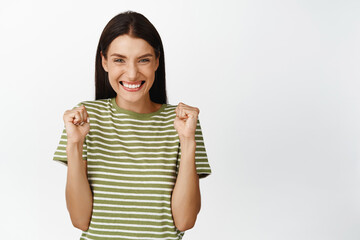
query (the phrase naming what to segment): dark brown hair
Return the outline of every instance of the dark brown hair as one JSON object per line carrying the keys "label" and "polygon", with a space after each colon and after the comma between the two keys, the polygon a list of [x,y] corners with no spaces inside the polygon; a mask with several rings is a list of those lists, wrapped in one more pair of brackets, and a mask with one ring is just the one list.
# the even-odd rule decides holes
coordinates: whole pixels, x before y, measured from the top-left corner
{"label": "dark brown hair", "polygon": [[116,93],[110,85],[107,72],[103,69],[100,51],[107,59],[107,52],[110,44],[115,38],[121,35],[128,34],[133,37],[140,38],[148,42],[153,47],[156,57],[160,57],[159,61],[159,65],[155,73],[154,83],[149,91],[150,95],[150,99],[154,102],[164,104],[162,103],[167,103],[166,86],[164,52],[162,42],[160,36],[155,28],[152,24],[146,17],[139,13],[131,11],[127,11],[117,15],[111,19],[105,27],[102,33],[97,47],[95,67],[95,100],[116,97]]}

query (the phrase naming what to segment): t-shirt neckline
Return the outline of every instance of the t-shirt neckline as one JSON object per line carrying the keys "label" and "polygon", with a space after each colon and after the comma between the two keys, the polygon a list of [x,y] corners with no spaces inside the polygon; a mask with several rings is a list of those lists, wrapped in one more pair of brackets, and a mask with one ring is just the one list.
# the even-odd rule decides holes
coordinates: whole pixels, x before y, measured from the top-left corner
{"label": "t-shirt neckline", "polygon": [[120,113],[127,114],[136,118],[142,118],[140,119],[147,118],[157,115],[161,114],[161,112],[165,109],[166,105],[167,104],[162,104],[162,105],[157,111],[150,113],[139,113],[132,111],[124,109],[119,107],[116,102],[115,97],[111,98],[111,103],[113,107],[114,107],[116,111]]}

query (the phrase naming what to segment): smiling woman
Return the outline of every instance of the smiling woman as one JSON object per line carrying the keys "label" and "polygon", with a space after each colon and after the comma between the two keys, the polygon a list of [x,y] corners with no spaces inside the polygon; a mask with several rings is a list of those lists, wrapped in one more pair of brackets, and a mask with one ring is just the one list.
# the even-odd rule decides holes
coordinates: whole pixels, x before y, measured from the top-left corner
{"label": "smiling woman", "polygon": [[159,65],[159,57],[155,57],[155,52],[152,46],[142,39],[133,37],[129,34],[125,34],[118,37],[113,40],[108,49],[107,53],[101,53],[103,69],[107,72],[111,87],[117,93],[116,102],[121,108],[129,110],[135,110],[136,112],[143,113],[153,112],[157,110],[161,107],[161,104],[157,104],[151,103],[150,95],[148,94],[154,82],[155,77],[155,73]]}
{"label": "smiling woman", "polygon": [[[118,64],[130,67],[135,61],[144,63],[151,60],[151,65],[157,62],[153,78],[153,86],[149,90],[149,95],[152,102],[159,103],[167,103],[165,72],[165,59],[163,46],[160,35],[150,21],[141,14],[129,11],[118,15],[111,19],[102,32],[97,49],[95,72],[96,90],[96,99],[102,99],[110,97],[116,97],[117,93],[112,87],[109,82],[111,78],[108,74],[110,69],[107,66],[110,60]],[[137,64],[127,70],[136,70]],[[129,78],[134,72],[128,72]],[[127,69],[122,68],[123,71]],[[119,40],[125,40],[124,42]]]}
{"label": "smiling woman", "polygon": [[96,87],[96,100],[79,102],[73,109],[65,111],[63,118],[65,127],[53,159],[67,165],[66,202],[73,226],[82,230],[81,239],[182,239],[184,232],[194,226],[201,204],[199,180],[211,174],[198,117],[199,109],[180,102],[178,105],[168,104],[166,94],[164,53],[160,36],[152,24],[141,14],[129,11],[115,16],[107,25],[103,31],[97,48],[95,77]]}

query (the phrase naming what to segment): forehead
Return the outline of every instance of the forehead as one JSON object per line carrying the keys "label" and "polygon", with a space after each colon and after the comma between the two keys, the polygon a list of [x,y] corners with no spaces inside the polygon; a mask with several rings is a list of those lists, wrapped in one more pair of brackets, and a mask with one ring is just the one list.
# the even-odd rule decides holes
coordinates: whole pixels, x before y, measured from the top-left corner
{"label": "forehead", "polygon": [[128,35],[120,35],[112,41],[109,47],[108,51],[108,55],[111,55],[112,53],[116,53],[128,56],[130,56],[134,55],[134,56],[146,53],[150,53],[149,52],[154,54],[154,51],[152,47],[148,42],[143,39],[139,38],[135,38]]}

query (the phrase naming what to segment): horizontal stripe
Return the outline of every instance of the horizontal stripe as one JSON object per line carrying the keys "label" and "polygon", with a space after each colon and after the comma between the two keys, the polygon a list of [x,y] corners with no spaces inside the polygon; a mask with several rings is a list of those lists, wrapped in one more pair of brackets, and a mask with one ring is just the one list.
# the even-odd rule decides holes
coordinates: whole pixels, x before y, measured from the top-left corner
{"label": "horizontal stripe", "polygon": [[107,131],[116,129],[125,131],[126,130],[130,130],[134,131],[139,132],[145,131],[149,133],[152,130],[165,131],[169,131],[174,132],[174,127],[172,123],[171,123],[167,125],[160,125],[156,126],[150,125],[145,125],[139,126],[135,124],[128,124],[124,123],[118,124],[113,124],[109,121],[105,121],[93,120],[94,121],[90,123],[91,128],[102,129],[106,130]]}
{"label": "horizontal stripe", "polygon": [[[99,159],[89,159],[88,162],[89,165],[93,163],[98,165],[99,164],[101,163],[115,166],[117,165],[121,166],[120,165],[132,167],[139,166],[145,166],[149,167],[154,166],[173,166],[173,163],[161,162],[158,163],[154,161],[148,162],[136,162],[131,158],[122,158],[122,161],[110,161]],[[127,159],[131,159],[131,161],[124,161]]]}
{"label": "horizontal stripe", "polygon": [[[150,177],[154,178],[158,177],[159,178],[165,178],[174,179],[177,177],[172,175],[167,175],[149,174],[145,175],[137,174],[133,174],[121,173],[121,176],[126,176],[142,178],[150,178]],[[89,170],[88,173],[89,174],[107,175],[115,176],[119,176],[119,174],[109,172],[99,171],[93,171]]]}
{"label": "horizontal stripe", "polygon": [[[95,146],[91,149],[97,150],[101,150],[105,152],[114,153],[121,153],[130,154],[139,155],[152,154],[150,155],[163,154],[170,155],[177,154],[178,152],[178,150],[176,148],[175,151],[169,152],[171,151],[153,152],[135,152],[123,150],[115,150],[107,149],[100,147],[95,147]],[[200,152],[199,150],[199,153],[205,153],[205,151]]]}
{"label": "horizontal stripe", "polygon": [[[122,237],[119,239],[124,240],[140,239],[149,240],[149,237],[129,236],[128,235],[125,239],[123,235],[108,235],[100,234],[96,234],[89,232],[88,231],[87,235],[98,237],[116,238]],[[165,240],[176,240],[180,238],[174,237],[163,237],[158,239]]]}
{"label": "horizontal stripe", "polygon": [[162,156],[160,157],[155,155],[155,156],[137,157],[121,156],[111,155],[100,153],[92,153],[88,152],[88,155],[92,157],[104,157],[103,160],[107,160],[106,157],[109,158],[116,160],[116,159],[120,160],[129,159],[136,160],[149,160],[147,161],[156,160],[165,160],[163,161],[169,160],[169,159]]}
{"label": "horizontal stripe", "polygon": [[[111,192],[111,195],[120,195],[129,196],[144,197],[142,196],[147,197],[145,196],[154,197],[168,197],[170,196],[166,193],[167,194],[154,194],[146,193],[148,194],[144,193],[132,193],[116,192]],[[107,194],[109,194],[110,193],[106,191],[96,190],[96,189],[92,191],[95,193],[102,193],[106,195]]]}
{"label": "horizontal stripe", "polygon": [[[113,144],[108,144],[107,147],[112,147],[121,148],[125,147],[129,149],[174,149],[178,150],[178,146],[177,145],[167,146],[143,146],[142,144],[137,146],[127,146],[123,144],[115,143]],[[104,146],[104,145],[101,141],[93,140],[95,141],[89,140],[88,139],[87,144],[96,144],[99,146]],[[164,142],[166,143],[168,141],[163,141],[164,144]],[[140,143],[143,143],[139,141],[137,141]]]}
{"label": "horizontal stripe", "polygon": [[110,185],[98,184],[94,183],[93,182],[92,187],[100,187],[104,189],[104,188],[108,189],[112,189],[113,192],[116,188],[117,190],[122,189],[131,189],[133,191],[144,190],[149,191],[153,190],[166,191],[172,191],[172,189],[161,188],[145,187],[141,187],[131,186],[127,187],[123,186]]}
{"label": "horizontal stripe", "polygon": [[[133,218],[119,217],[100,216],[99,216],[93,216],[92,218],[96,220],[93,222],[98,223],[100,219],[101,220],[110,220],[111,222],[115,222],[120,220],[129,221],[134,221],[134,219]],[[142,221],[140,222],[148,222],[161,223],[165,223],[169,224],[173,223],[173,221],[168,219],[152,219],[138,218],[137,217],[136,222]]]}
{"label": "horizontal stripe", "polygon": [[[159,207],[143,206],[138,206],[132,205],[130,206],[121,206],[121,208],[133,208],[146,209],[150,209],[163,210],[161,209],[172,210],[168,207],[164,207],[164,206]],[[119,205],[113,204],[104,204],[94,203],[93,206],[97,207],[101,206],[102,207],[111,207],[109,208],[113,207],[114,209],[119,208]]]}
{"label": "horizontal stripe", "polygon": [[[162,231],[164,232],[155,231],[153,230],[158,230],[153,228],[150,231],[150,229],[146,231],[137,231],[123,230],[122,228],[121,232],[136,233],[138,234],[143,233],[159,234],[174,233],[171,231]],[[119,230],[113,229],[104,229],[98,228],[91,226],[92,229],[105,232],[117,232],[118,234]],[[139,226],[143,228],[145,227],[143,226]],[[123,225],[118,225],[121,226]]]}
{"label": "horizontal stripe", "polygon": [[118,183],[122,183],[139,184],[158,184],[169,185],[169,182],[155,181],[140,181],[142,180],[136,181],[119,180],[113,179],[109,179],[97,177],[90,177],[87,179],[94,181],[94,180],[101,181],[106,181]]}
{"label": "horizontal stripe", "polygon": [[[130,202],[132,203],[137,202],[142,204],[147,203],[156,203],[156,204],[160,203],[164,204],[168,204],[168,201],[160,200],[156,201],[158,200],[147,200],[139,199],[141,200],[137,199],[123,199],[120,201],[125,202]],[[104,200],[106,201],[119,202],[113,199],[114,198],[109,198],[103,197],[94,196],[93,199],[96,200]]]}
{"label": "horizontal stripe", "polygon": [[157,168],[153,169],[145,168],[144,169],[138,168],[117,168],[105,166],[95,165],[97,166],[88,165],[88,169],[97,169],[99,168],[104,169],[119,170],[119,172],[122,171],[126,171],[143,172],[151,173],[154,172],[167,172],[171,173],[173,171],[170,169],[165,169]]}
{"label": "horizontal stripe", "polygon": [[164,225],[158,225],[160,226],[155,225],[139,224],[131,224],[115,223],[101,223],[93,221],[93,225],[97,225],[118,226],[137,227],[155,228],[161,228],[166,227],[173,228],[173,225],[168,224]]}

